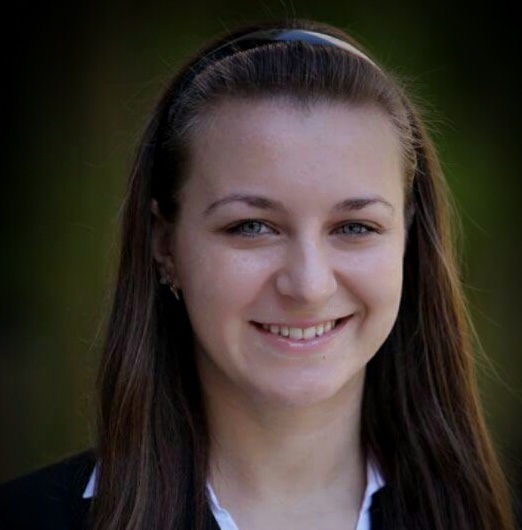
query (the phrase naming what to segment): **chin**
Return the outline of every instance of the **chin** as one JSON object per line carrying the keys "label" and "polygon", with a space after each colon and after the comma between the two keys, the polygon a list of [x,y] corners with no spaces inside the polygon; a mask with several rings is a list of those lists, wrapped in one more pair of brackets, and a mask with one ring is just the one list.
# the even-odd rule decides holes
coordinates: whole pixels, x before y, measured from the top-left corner
{"label": "chin", "polygon": [[326,406],[335,402],[349,400],[362,395],[362,389],[364,382],[364,370],[362,374],[358,374],[343,383],[338,381],[300,381],[282,382],[274,388],[273,384],[268,388],[257,388],[257,399],[265,406],[277,408],[306,408]]}

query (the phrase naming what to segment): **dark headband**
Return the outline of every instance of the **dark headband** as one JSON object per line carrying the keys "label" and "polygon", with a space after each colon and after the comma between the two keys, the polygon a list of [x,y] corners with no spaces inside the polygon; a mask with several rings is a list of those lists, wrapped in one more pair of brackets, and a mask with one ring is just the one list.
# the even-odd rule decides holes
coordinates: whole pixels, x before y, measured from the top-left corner
{"label": "dark headband", "polygon": [[376,68],[378,67],[366,54],[348,42],[342,40],[327,34],[301,29],[270,29],[266,30],[260,30],[249,33],[232,40],[207,53],[192,66],[184,77],[181,84],[182,88],[190,84],[198,74],[202,72],[206,67],[235,53],[255,48],[262,45],[277,42],[302,42],[314,45],[327,46],[331,46],[342,49],[364,60]]}

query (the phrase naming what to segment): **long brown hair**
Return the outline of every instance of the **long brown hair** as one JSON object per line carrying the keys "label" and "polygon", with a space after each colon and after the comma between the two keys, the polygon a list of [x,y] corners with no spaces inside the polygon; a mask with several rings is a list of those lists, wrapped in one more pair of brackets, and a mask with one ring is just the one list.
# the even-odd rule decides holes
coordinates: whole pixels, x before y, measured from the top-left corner
{"label": "long brown hair", "polygon": [[93,504],[93,520],[96,530],[203,529],[209,514],[205,487],[208,462],[208,435],[199,381],[192,352],[192,330],[185,310],[159,282],[151,250],[152,218],[150,208],[153,197],[165,218],[176,219],[178,193],[183,182],[191,141],[196,141],[198,124],[205,119],[205,111],[221,97],[286,97],[305,104],[324,99],[377,105],[385,111],[394,125],[403,148],[405,174],[406,212],[409,229],[404,259],[404,286],[398,318],[388,339],[368,365],[363,399],[362,437],[365,448],[379,464],[386,482],[380,513],[385,528],[448,530],[511,530],[513,526],[508,488],[494,453],[481,415],[474,374],[471,334],[454,253],[448,193],[436,153],[418,113],[395,78],[374,63],[337,47],[295,42],[264,43],[202,64],[201,59],[223,44],[260,28],[299,28],[327,33],[362,49],[352,38],[334,28],[304,20],[244,27],[211,43],[185,65],[170,83],[150,117],[129,180],[123,219],[123,236],[118,280],[99,375],[100,405],[97,454],[99,466],[97,491]]}

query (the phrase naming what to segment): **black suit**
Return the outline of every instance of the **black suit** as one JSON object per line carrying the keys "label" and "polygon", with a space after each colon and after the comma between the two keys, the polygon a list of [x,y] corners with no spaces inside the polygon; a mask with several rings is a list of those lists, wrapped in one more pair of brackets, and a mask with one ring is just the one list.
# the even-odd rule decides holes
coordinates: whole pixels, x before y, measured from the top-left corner
{"label": "black suit", "polygon": [[[0,486],[0,530],[88,530],[88,517],[90,500],[82,497],[95,463],[92,453],[86,452],[35,472],[29,475]],[[380,491],[374,494],[371,510],[372,530],[384,530],[379,517],[379,499]],[[220,530],[213,516],[208,524],[208,530]]]}

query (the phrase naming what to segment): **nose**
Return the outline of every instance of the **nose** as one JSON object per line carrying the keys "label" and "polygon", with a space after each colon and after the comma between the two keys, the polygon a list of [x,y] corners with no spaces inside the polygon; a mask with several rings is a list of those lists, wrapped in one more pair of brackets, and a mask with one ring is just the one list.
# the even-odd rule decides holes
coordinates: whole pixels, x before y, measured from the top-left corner
{"label": "nose", "polygon": [[329,299],[337,289],[337,282],[334,269],[328,255],[328,251],[314,241],[307,241],[303,242],[296,242],[287,252],[284,265],[278,272],[276,279],[276,287],[279,293],[292,299],[302,305],[320,305]]}

